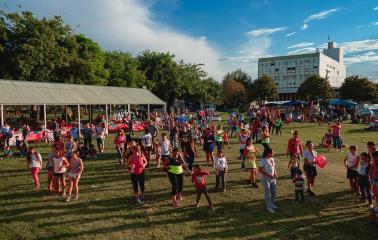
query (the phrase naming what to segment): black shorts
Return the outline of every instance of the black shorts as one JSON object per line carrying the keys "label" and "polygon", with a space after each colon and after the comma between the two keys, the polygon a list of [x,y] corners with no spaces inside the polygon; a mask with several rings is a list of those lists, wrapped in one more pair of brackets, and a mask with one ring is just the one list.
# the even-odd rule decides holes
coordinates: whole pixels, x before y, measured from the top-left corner
{"label": "black shorts", "polygon": [[63,173],[54,173],[54,176],[59,177],[63,177]]}
{"label": "black shorts", "polygon": [[307,164],[304,164],[304,171],[309,175],[313,177],[317,176],[317,170],[315,166]]}
{"label": "black shorts", "polygon": [[358,171],[350,169],[348,169],[347,172],[347,178],[350,179],[356,179],[358,176]]}
{"label": "black shorts", "polygon": [[149,147],[144,147],[144,150],[147,151],[152,151],[152,146],[147,146]]}

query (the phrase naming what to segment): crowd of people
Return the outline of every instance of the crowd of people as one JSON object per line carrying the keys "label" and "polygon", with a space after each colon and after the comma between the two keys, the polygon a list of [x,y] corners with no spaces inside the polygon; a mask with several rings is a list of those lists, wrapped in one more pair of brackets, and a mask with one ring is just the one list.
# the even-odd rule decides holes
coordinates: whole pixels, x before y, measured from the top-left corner
{"label": "crowd of people", "polygon": [[[171,186],[170,198],[172,206],[177,207],[181,206],[183,199],[184,178],[185,174],[189,174],[197,192],[196,206],[200,207],[200,200],[202,193],[206,197],[209,207],[213,209],[205,178],[211,175],[208,171],[203,170],[197,162],[199,147],[205,152],[207,166],[214,168],[216,183],[215,190],[225,192],[227,188],[226,176],[229,169],[224,149],[230,147],[230,139],[235,137],[239,146],[240,167],[247,172],[246,181],[252,188],[259,188],[257,177],[261,175],[260,187],[264,188],[266,209],[273,214],[278,208],[275,203],[276,187],[278,175],[273,150],[270,143],[272,136],[282,134],[281,128],[293,117],[289,114],[285,117],[276,107],[250,108],[247,117],[236,113],[231,113],[226,126],[218,125],[212,119],[214,112],[205,110],[190,114],[186,112],[178,114],[172,112],[165,114],[152,113],[150,119],[139,137],[132,129],[132,120],[130,128],[118,131],[113,141],[119,164],[130,172],[130,178],[133,188],[134,199],[136,203],[143,204],[144,200],[146,170],[156,161],[156,167],[162,169],[166,173]],[[67,201],[79,198],[79,181],[84,169],[84,159],[89,158],[99,158],[104,151],[105,138],[109,136],[103,119],[95,124],[89,123],[84,126],[80,135],[76,125],[71,129],[64,144],[65,139],[60,133],[60,122],[55,120],[53,125],[54,137],[54,143],[47,158],[46,168],[48,172],[47,191],[51,194],[59,194]],[[295,201],[303,202],[306,193],[311,197],[317,197],[313,190],[317,174],[316,159],[318,155],[311,140],[307,140],[303,146],[298,131],[292,131],[292,137],[288,140],[287,147],[288,167],[293,183],[293,188],[295,195]],[[351,188],[363,201],[367,201],[370,208],[374,208],[373,198],[378,203],[378,153],[373,142],[367,142],[367,151],[358,154],[356,146],[350,146],[348,156],[344,159]],[[329,130],[324,136],[319,145],[330,150],[342,151],[344,145],[341,138],[342,126],[341,119],[336,119],[335,123],[329,124]],[[43,167],[42,158],[35,147],[28,147],[26,153],[27,167],[30,171],[36,188],[40,187],[39,172]],[[257,157],[261,150],[262,157],[258,165]],[[97,150],[92,142],[92,138],[96,138]],[[29,129],[26,127],[25,135]],[[22,143],[27,147],[27,143]]]}

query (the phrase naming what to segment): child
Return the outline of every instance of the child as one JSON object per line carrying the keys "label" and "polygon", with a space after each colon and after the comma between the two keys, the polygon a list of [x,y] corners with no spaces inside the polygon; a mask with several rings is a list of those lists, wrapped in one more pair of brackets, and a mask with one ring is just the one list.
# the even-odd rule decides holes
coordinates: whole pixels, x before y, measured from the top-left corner
{"label": "child", "polygon": [[[60,151],[57,147],[56,157],[53,158],[54,164],[54,179],[55,191],[56,193],[60,193],[63,198],[67,197],[66,196],[65,187],[66,189],[66,181],[65,176],[66,170],[69,166],[68,160],[64,157],[64,153],[61,149]],[[60,191],[60,184],[62,187],[62,191]]]}
{"label": "child", "polygon": [[328,151],[330,151],[332,147],[332,134],[331,129],[328,129],[328,132],[323,136],[321,146],[325,148],[327,148]]}
{"label": "child", "polygon": [[215,159],[215,164],[214,166],[216,170],[216,183],[215,190],[218,190],[220,179],[222,182],[222,191],[225,192],[226,190],[226,185],[225,176],[228,170],[227,160],[226,159],[221,149],[220,151],[218,151],[216,156]]}
{"label": "child", "polygon": [[306,191],[310,196],[314,197],[316,196],[312,189],[313,186],[315,181],[315,177],[317,176],[317,171],[315,163],[315,158],[317,157],[317,153],[314,149],[314,145],[311,141],[307,141],[306,144],[307,148],[308,149],[304,151],[304,164],[303,168],[305,172],[307,180],[307,191]]}
{"label": "child", "polygon": [[57,149],[55,145],[52,145],[50,154],[49,152],[47,158],[48,160],[46,166],[46,168],[48,172],[48,180],[47,178],[48,192],[50,194],[52,194],[53,188],[53,184],[54,166],[54,160],[53,160],[56,156]]}
{"label": "child", "polygon": [[370,156],[367,152],[363,152],[360,156],[360,162],[358,170],[358,178],[361,194],[361,201],[366,201],[367,199],[369,206],[369,208],[373,208],[371,190],[369,178],[370,164]]}
{"label": "child", "polygon": [[[68,195],[65,201],[68,202],[71,200],[71,196],[73,188],[75,188],[75,196],[74,200],[78,200],[79,198],[79,189],[78,184],[82,173],[84,169],[83,163],[81,159],[79,157],[79,152],[77,151],[73,151],[71,156],[70,165],[68,173],[69,181],[70,179],[70,184],[69,188]],[[73,137],[72,140],[73,142]]]}
{"label": "child", "polygon": [[266,148],[263,154],[263,158],[260,163],[259,172],[262,174],[261,179],[262,184],[264,188],[264,198],[267,210],[271,213],[275,213],[278,207],[275,205],[276,185],[277,174],[275,166],[275,161],[273,157],[273,150],[269,148]]}
{"label": "child", "polygon": [[90,158],[98,159],[99,157],[99,155],[96,149],[95,148],[94,144],[90,144],[88,152],[88,155],[86,155]]}
{"label": "child", "polygon": [[40,186],[39,176],[38,175],[40,170],[42,166],[42,158],[41,156],[34,147],[31,147],[29,150],[27,158],[27,168],[30,170],[34,180],[35,188],[39,188]]}
{"label": "child", "polygon": [[275,129],[276,131],[276,135],[278,135],[278,132],[281,136],[282,134],[282,133],[281,129],[283,125],[283,123],[281,119],[282,118],[277,118],[274,124]]}
{"label": "child", "polygon": [[229,138],[228,133],[229,132],[225,131],[223,133],[223,143],[225,146],[226,144],[228,148],[232,148],[231,147],[229,144]]}
{"label": "child", "polygon": [[76,149],[76,144],[73,137],[71,136],[67,142],[65,148],[66,146],[66,156],[69,160],[72,156],[73,151]]}
{"label": "child", "polygon": [[193,167],[194,171],[192,175],[192,182],[195,183],[196,190],[197,194],[196,207],[199,208],[200,206],[199,202],[201,197],[202,192],[205,196],[208,202],[209,206],[210,209],[214,209],[213,208],[206,186],[205,176],[209,175],[209,172],[205,171],[202,171],[199,165],[197,164],[196,163]]}
{"label": "child", "polygon": [[164,161],[164,159],[169,157],[170,153],[172,150],[172,146],[170,140],[169,141],[166,133],[162,133],[161,136],[161,138],[159,142],[158,150],[158,154],[156,155],[157,167],[158,168],[160,168],[160,164],[161,160]]}
{"label": "child", "polygon": [[9,158],[13,156],[13,152],[11,150],[10,146],[6,146],[4,149],[4,153],[0,158],[0,159]]}
{"label": "child", "polygon": [[245,159],[245,167],[248,172],[250,172],[249,178],[248,178],[247,182],[251,184],[253,188],[258,188],[258,186],[256,183],[257,166],[256,163],[256,154],[258,150],[258,149],[254,147],[252,143],[252,139],[249,137],[246,141],[246,145],[244,150],[243,155]]}
{"label": "child", "polygon": [[79,155],[81,159],[86,159],[89,150],[87,146],[82,143],[79,143],[78,149],[79,151]]}
{"label": "child", "polygon": [[344,160],[344,164],[347,170],[347,178],[349,179],[350,185],[352,192],[356,192],[358,194],[359,191],[358,186],[358,180],[357,182],[358,174],[358,166],[360,158],[359,157],[356,153],[357,149],[355,145],[351,145],[349,148],[349,152],[347,156],[346,156]]}
{"label": "child", "polygon": [[16,140],[15,145],[16,145],[16,149],[21,152],[21,145],[22,141],[18,138],[20,137],[18,136],[15,137]]}
{"label": "child", "polygon": [[295,202],[299,202],[298,201],[302,203],[304,200],[304,178],[302,174],[302,171],[298,168],[296,171],[296,175],[294,179],[293,178],[293,182],[295,185]]}
{"label": "child", "polygon": [[376,151],[372,153],[372,161],[370,173],[371,173],[371,185],[372,185],[375,198],[376,202],[376,207],[373,211],[378,212],[378,151]]}

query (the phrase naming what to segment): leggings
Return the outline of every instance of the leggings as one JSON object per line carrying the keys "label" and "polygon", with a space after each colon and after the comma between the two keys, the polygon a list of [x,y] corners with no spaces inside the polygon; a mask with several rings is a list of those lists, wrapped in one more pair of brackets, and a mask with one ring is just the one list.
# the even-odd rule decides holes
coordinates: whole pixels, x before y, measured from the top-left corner
{"label": "leggings", "polygon": [[142,195],[145,190],[145,175],[143,171],[141,174],[137,174],[131,173],[130,176],[132,182],[134,193],[138,193],[138,185],[139,185]]}
{"label": "leggings", "polygon": [[189,156],[185,158],[188,164],[188,168],[191,172],[192,170],[192,169],[194,161],[194,156],[192,155],[193,156]]}
{"label": "leggings", "polygon": [[31,167],[31,172],[34,182],[35,186],[39,186],[40,185],[39,178],[39,174],[38,176],[40,168],[38,167],[33,167],[32,169]]}
{"label": "leggings", "polygon": [[197,200],[196,198],[197,205],[199,202],[202,194],[204,194],[207,200],[209,205],[212,205],[208,192],[206,188],[206,187],[204,188],[198,188],[197,191]]}
{"label": "leggings", "polygon": [[215,144],[216,142],[217,149],[218,151],[222,150],[222,148],[223,142],[221,141],[216,141]]}
{"label": "leggings", "polygon": [[372,197],[370,189],[370,182],[368,176],[363,175],[359,175],[359,182],[361,194],[361,198],[366,199],[368,200],[371,205],[372,202]]}
{"label": "leggings", "polygon": [[169,180],[172,186],[171,195],[173,196],[178,194],[176,193],[182,193],[183,185],[183,174],[174,174],[170,172],[168,172],[168,174]]}
{"label": "leggings", "polygon": [[225,171],[217,171],[216,178],[216,188],[218,188],[220,180],[222,183],[222,187],[224,190],[226,186],[225,177]]}
{"label": "leggings", "polygon": [[122,147],[116,147],[117,153],[118,153],[118,157],[121,161],[124,152],[124,148]]}

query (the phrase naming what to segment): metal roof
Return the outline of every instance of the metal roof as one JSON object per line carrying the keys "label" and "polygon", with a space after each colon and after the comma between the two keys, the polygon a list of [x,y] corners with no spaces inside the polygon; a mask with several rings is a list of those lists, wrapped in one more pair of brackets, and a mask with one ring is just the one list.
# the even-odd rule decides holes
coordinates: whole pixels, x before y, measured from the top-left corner
{"label": "metal roof", "polygon": [[69,84],[25,81],[11,80],[0,80],[0,104],[9,105],[74,105],[78,104],[87,105],[95,105],[116,104],[120,105],[129,104],[146,104],[165,105],[165,102],[146,89],[140,88],[130,88],[101,86],[85,85]]}

